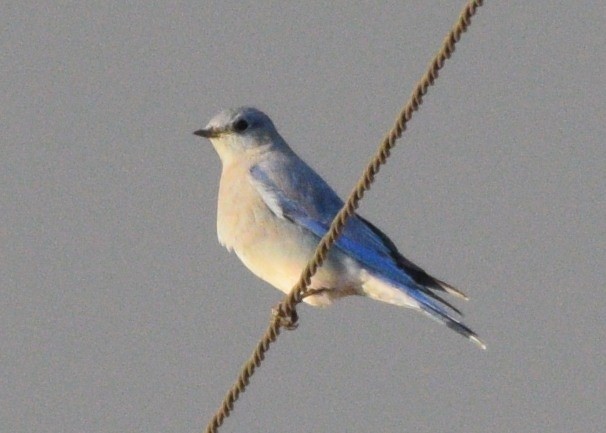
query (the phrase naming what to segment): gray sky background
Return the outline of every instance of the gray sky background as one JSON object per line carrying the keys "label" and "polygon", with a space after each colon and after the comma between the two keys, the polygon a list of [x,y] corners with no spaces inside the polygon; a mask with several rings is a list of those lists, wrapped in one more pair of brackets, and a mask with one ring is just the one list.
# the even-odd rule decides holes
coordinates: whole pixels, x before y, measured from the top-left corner
{"label": "gray sky background", "polygon": [[[460,11],[464,1],[333,3],[172,2],[125,5],[120,2],[5,2],[0,11],[1,244],[0,305],[0,432],[201,432],[269,322],[270,310],[283,296],[251,274],[216,241],[215,211],[220,165],[210,143],[191,135],[223,107],[255,105],[268,113],[290,145],[345,197],[388,129]],[[489,345],[485,352],[420,314],[363,299],[347,299],[326,310],[301,305],[299,330],[282,334],[221,432],[379,431],[384,432],[603,432],[606,395],[606,272],[606,79],[606,4],[589,1],[486,2],[360,208],[360,212],[388,233],[408,258],[469,294],[465,320]]]}

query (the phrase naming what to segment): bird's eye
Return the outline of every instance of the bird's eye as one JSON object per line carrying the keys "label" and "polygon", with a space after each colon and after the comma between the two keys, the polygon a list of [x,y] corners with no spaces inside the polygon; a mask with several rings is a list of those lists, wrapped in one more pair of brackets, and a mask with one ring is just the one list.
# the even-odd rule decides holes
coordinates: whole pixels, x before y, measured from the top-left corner
{"label": "bird's eye", "polygon": [[243,132],[249,127],[249,123],[244,119],[241,119],[234,123],[233,128],[235,132]]}

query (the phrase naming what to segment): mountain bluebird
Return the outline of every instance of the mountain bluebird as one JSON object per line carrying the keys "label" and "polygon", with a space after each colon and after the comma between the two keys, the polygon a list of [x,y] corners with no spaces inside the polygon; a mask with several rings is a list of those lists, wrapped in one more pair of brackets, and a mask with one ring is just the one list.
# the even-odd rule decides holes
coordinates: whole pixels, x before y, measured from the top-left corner
{"label": "mountain bluebird", "polygon": [[[328,184],[294,152],[279,134],[268,116],[255,108],[246,107],[222,111],[204,127],[193,134],[210,139],[223,164],[218,198],[217,227],[219,242],[230,251],[234,251],[247,268],[260,278],[287,294],[292,289],[322,236],[326,233],[333,218],[344,204]],[[454,317],[459,311],[435,292],[443,292],[467,300],[462,292],[450,285],[433,277],[400,254],[393,242],[379,229],[361,216],[355,215],[349,218],[341,235],[329,252],[326,260],[311,280],[310,295],[303,298],[306,303],[316,306],[325,306],[344,296],[360,295],[399,306],[413,308],[444,324],[484,348],[483,344],[474,332]]]}

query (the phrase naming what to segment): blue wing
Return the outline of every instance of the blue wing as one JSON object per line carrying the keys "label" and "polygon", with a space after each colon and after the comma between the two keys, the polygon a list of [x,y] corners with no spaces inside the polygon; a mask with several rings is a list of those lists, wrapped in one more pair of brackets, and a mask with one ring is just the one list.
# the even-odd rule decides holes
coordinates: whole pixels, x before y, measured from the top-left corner
{"label": "blue wing", "polygon": [[[431,276],[400,254],[391,240],[377,228],[366,220],[356,215],[349,218],[342,233],[334,246],[360,263],[376,276],[389,282],[418,301],[424,312],[458,332],[472,339],[477,338],[471,330],[451,316],[444,308],[446,306],[460,314],[458,310],[431,290],[445,291],[463,297],[462,293],[453,287]],[[332,220],[343,204],[334,191],[315,172],[299,159],[293,162],[285,162],[288,166],[280,168],[281,177],[276,176],[276,170],[268,170],[260,164],[251,168],[250,172],[253,180],[268,207],[279,217],[287,219],[313,233],[319,240],[327,231]]]}

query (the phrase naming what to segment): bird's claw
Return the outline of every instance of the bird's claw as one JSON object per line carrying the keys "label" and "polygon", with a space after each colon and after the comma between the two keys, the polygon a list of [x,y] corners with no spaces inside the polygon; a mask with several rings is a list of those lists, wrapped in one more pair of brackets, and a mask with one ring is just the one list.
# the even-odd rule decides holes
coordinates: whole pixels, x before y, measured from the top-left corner
{"label": "bird's claw", "polygon": [[298,325],[298,315],[295,309],[291,309],[290,314],[289,314],[284,311],[283,305],[284,304],[280,303],[273,308],[272,309],[272,320],[277,318],[279,326],[288,330],[293,330],[297,329]]}

